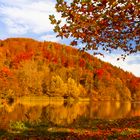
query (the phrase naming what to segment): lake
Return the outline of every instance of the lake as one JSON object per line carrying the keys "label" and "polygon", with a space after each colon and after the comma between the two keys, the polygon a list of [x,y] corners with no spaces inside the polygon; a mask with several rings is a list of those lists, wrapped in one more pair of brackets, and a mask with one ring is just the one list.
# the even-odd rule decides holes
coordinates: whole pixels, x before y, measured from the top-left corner
{"label": "lake", "polygon": [[11,122],[26,122],[34,124],[40,123],[47,126],[52,127],[86,127],[87,123],[89,128],[94,126],[90,126],[90,122],[95,120],[96,119],[104,119],[111,120],[123,118],[127,118],[131,117],[140,116],[140,102],[127,102],[111,101],[113,102],[107,101],[100,101],[96,102],[92,101],[88,102],[89,101],[81,102],[69,102],[62,100],[55,100],[35,99],[32,99],[28,100],[18,100],[8,105],[1,106],[0,109],[0,130],[8,130],[10,126]]}

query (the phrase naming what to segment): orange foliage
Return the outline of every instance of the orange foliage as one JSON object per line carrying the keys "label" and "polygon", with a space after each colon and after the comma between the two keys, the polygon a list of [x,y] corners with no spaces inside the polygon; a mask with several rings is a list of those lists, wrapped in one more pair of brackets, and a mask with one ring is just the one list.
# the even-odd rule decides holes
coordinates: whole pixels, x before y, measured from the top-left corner
{"label": "orange foliage", "polygon": [[[77,85],[81,84],[87,92],[95,90],[97,92],[109,90],[114,91],[114,94],[119,94],[120,91],[115,91],[121,89],[121,92],[126,91],[131,92],[131,96],[136,93],[140,90],[140,79],[134,76],[130,73],[122,71],[120,68],[115,67],[108,63],[103,62],[87,53],[68,46],[62,45],[57,43],[49,42],[38,42],[34,40],[30,39],[17,38],[9,39],[1,41],[2,46],[1,47],[1,52],[0,56],[2,60],[0,64],[0,78],[2,83],[6,81],[10,83],[12,78],[18,83],[14,85],[19,85],[24,89],[29,90],[30,92],[34,91],[36,93],[41,93],[50,95],[49,90],[50,82],[52,75],[58,75],[65,83],[70,77],[75,81]],[[107,84],[111,84],[109,89]],[[105,98],[103,94],[101,98]],[[7,84],[7,89],[10,88]],[[30,81],[30,86],[29,84]]]}

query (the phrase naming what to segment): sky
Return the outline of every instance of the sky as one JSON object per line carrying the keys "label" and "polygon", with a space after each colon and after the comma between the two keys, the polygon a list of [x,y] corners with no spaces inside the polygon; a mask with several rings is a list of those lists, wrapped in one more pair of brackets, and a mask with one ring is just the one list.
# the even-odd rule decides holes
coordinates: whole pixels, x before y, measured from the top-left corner
{"label": "sky", "polygon": [[[56,34],[53,31],[53,25],[50,24],[49,15],[55,14],[54,15],[58,18],[62,17],[56,12],[55,7],[56,0],[0,0],[0,39],[4,39],[12,37],[27,37],[35,39],[41,41],[45,41],[43,40],[57,42],[64,44],[69,45],[70,41],[70,39],[66,39],[56,38]],[[97,56],[99,58],[104,61],[108,62],[121,68],[127,71],[131,72],[136,76],[140,77],[140,53],[131,55],[127,57],[125,61],[121,60],[117,61],[117,58],[121,56],[119,52],[112,51],[114,52],[110,54],[106,54],[105,57]]]}

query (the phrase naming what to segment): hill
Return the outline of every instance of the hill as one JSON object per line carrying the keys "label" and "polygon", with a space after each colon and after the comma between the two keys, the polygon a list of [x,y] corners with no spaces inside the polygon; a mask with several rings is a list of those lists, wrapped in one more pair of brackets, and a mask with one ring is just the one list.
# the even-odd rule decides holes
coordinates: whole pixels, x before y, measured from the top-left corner
{"label": "hill", "polygon": [[0,41],[0,98],[8,98],[15,97],[37,95],[35,96],[45,95],[51,97],[62,97],[66,98],[70,97],[74,98],[85,97],[89,97],[94,100],[140,100],[140,78],[135,77],[134,75],[128,72],[125,72],[121,69],[104,62],[96,58],[85,52],[78,51],[78,50],[69,46],[64,45],[52,42],[39,42],[32,39],[24,38],[11,38]]}

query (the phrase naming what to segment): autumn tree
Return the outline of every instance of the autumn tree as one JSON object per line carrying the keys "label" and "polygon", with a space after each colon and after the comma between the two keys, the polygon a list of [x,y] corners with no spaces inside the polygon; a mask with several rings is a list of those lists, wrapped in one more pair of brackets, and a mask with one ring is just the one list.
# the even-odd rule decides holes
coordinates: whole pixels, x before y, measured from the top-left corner
{"label": "autumn tree", "polygon": [[67,84],[68,90],[68,94],[69,96],[74,98],[78,98],[79,94],[80,96],[80,91],[79,87],[76,83],[74,79],[70,78],[69,77]]}
{"label": "autumn tree", "polygon": [[[61,20],[57,20],[54,15],[50,15],[51,24],[54,24],[54,32],[56,32],[58,36],[64,38],[62,37],[68,38],[72,36],[73,40],[70,45],[76,45],[79,43],[85,44],[84,50],[100,50],[98,49],[103,50],[111,52],[114,48],[114,50],[121,48],[125,53],[122,55],[125,59],[125,56],[138,51],[140,50],[140,0],[73,0],[72,2],[68,2],[64,0],[57,0],[55,7],[58,13],[61,13],[61,16],[64,20],[63,24]],[[99,54],[101,54],[101,51],[95,51]]]}
{"label": "autumn tree", "polygon": [[56,75],[57,76],[52,76],[51,83],[50,84],[50,88],[51,96],[62,96],[66,94],[67,92],[67,86],[63,81],[60,76]]}

